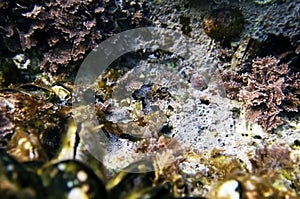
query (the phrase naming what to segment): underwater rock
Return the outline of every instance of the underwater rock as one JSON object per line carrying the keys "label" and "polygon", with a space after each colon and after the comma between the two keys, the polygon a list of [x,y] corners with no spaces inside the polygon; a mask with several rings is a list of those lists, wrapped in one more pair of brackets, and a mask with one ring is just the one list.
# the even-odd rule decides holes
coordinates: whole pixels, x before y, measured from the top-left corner
{"label": "underwater rock", "polygon": [[[45,73],[36,79],[41,83],[49,82],[46,88],[31,84],[15,86],[20,83],[19,77],[27,77],[26,69],[31,69],[33,53],[42,61],[43,71],[60,72],[66,75],[79,65],[80,61],[95,45],[115,33],[147,24],[148,4],[153,1],[82,1],[76,0],[55,2],[51,0],[44,2],[18,0],[14,2],[0,2],[0,42],[5,43],[0,48],[0,56],[9,56],[10,63],[0,70],[0,86],[11,86],[0,91],[0,146],[22,163],[13,162],[7,166],[1,166],[1,161],[8,155],[0,153],[0,196],[7,196],[29,198],[42,198],[45,193],[57,198],[91,198],[95,197],[120,198],[161,198],[188,197],[209,198],[208,192],[217,193],[210,198],[223,197],[236,197],[251,198],[267,196],[293,198],[296,194],[286,192],[292,189],[300,191],[298,164],[291,171],[288,156],[295,156],[295,162],[299,163],[299,119],[297,118],[291,128],[272,134],[264,132],[259,125],[239,120],[244,108],[218,94],[224,91],[215,81],[219,76],[211,76],[216,67],[221,69],[229,67],[232,56],[238,71],[240,66],[244,67],[233,76],[227,77],[232,85],[231,98],[236,99],[240,97],[240,88],[244,88],[252,94],[264,92],[248,88],[246,83],[260,80],[252,74],[252,61],[255,56],[264,57],[272,55],[281,61],[271,68],[270,78],[277,74],[282,63],[290,63],[288,74],[279,74],[291,85],[282,90],[283,94],[296,93],[299,100],[299,76],[291,80],[289,75],[299,71],[299,44],[295,51],[284,44],[299,43],[298,13],[299,7],[295,1],[280,1],[260,6],[251,1],[235,1],[221,0],[215,1],[201,0],[181,1],[155,0],[150,20],[158,27],[165,27],[176,34],[176,30],[189,36],[200,45],[196,56],[187,63],[172,53],[167,54],[147,52],[152,57],[147,61],[135,63],[131,57],[126,55],[127,62],[110,69],[103,74],[96,91],[85,89],[83,95],[89,92],[96,93],[96,108],[99,113],[100,126],[92,131],[95,135],[97,128],[101,128],[116,136],[111,141],[121,140],[107,157],[118,157],[118,169],[110,169],[110,163],[104,166],[88,153],[86,146],[78,136],[88,126],[72,124],[65,128],[69,120],[70,98],[71,91],[61,84],[52,84],[59,78]],[[238,7],[247,22],[237,35],[225,35],[215,38],[207,36],[201,27],[203,18],[210,15],[217,10],[224,16]],[[154,154],[154,161],[147,164],[131,164],[125,169],[144,169],[153,163],[154,171],[146,173],[130,173],[115,171],[133,162],[129,157],[132,149],[138,153]],[[296,110],[291,104],[296,101],[285,102],[291,96],[282,97],[278,89],[269,89],[270,98],[247,100],[251,104],[258,100],[268,100],[273,102],[281,109]],[[289,152],[283,147],[260,147],[261,142],[271,143],[278,138],[298,149]],[[139,76],[134,73],[126,77],[125,73],[138,65],[142,66],[142,76],[149,78],[146,82],[134,81]],[[131,141],[127,135],[142,135],[147,129],[154,133],[155,137]],[[221,61],[216,58],[220,47],[213,40],[219,41],[230,52]],[[255,175],[265,173],[266,168],[275,168],[276,184],[270,185],[275,176]],[[23,58],[15,55],[31,55],[15,64],[11,58]],[[124,88],[119,86],[124,78],[133,81]],[[242,44],[234,40],[246,35],[250,37]],[[278,115],[294,115],[295,111],[282,111]],[[190,151],[175,150],[186,143]],[[99,140],[93,140],[88,143],[98,149]],[[222,20],[228,25],[236,19],[228,17]],[[116,87],[123,91],[120,99],[116,97]],[[28,169],[29,165],[36,164],[32,160],[44,165]],[[196,10],[191,11],[189,6],[199,4]],[[225,12],[219,9],[226,2]],[[234,175],[236,170],[246,174]],[[28,178],[34,182],[27,187]],[[84,110],[79,110],[80,114],[87,115]],[[84,163],[72,160],[74,157]],[[180,139],[173,141],[175,135]],[[102,173],[103,166],[107,170]],[[12,164],[17,170],[11,169]],[[255,41],[261,42],[256,46]],[[157,153],[165,149],[164,153]],[[235,50],[238,45],[241,49]],[[213,187],[216,182],[219,186]],[[248,156],[255,153],[253,157]]]}
{"label": "underwater rock", "polygon": [[168,88],[164,87],[160,87],[159,85],[155,84],[150,84],[148,85],[142,85],[140,89],[136,90],[132,93],[132,96],[134,99],[142,101],[143,110],[145,114],[149,114],[149,113],[153,112],[151,105],[151,103],[157,100],[158,99],[163,100],[161,99],[166,99],[170,97],[171,97],[171,95],[168,91]]}
{"label": "underwater rock", "polygon": [[300,41],[299,18],[298,14],[300,10],[299,2],[294,0],[282,1],[276,0],[278,1],[266,0],[255,0],[256,3],[260,2],[260,4],[266,4],[264,5],[260,5],[263,12],[261,12],[259,17],[250,14],[248,20],[255,22],[253,26],[251,31],[254,37],[255,38],[261,41],[267,40],[268,34],[273,34],[277,36],[283,36],[288,38],[294,47],[298,46]]}

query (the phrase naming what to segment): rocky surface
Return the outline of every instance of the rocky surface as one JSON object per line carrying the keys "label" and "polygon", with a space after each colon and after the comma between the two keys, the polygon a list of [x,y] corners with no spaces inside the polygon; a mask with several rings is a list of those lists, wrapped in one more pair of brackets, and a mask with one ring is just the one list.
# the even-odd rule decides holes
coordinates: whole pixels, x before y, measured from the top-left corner
{"label": "rocky surface", "polygon": [[[160,0],[150,1],[81,1],[75,0],[58,2],[52,1],[43,2],[18,0],[0,2],[0,65],[0,195],[4,198],[41,198],[46,192],[48,198],[163,198],[186,197],[223,198],[299,198],[300,188],[299,160],[300,156],[299,92],[299,15],[300,3],[291,0],[255,1],[238,0],[234,1],[181,0],[177,1]],[[81,62],[95,46],[111,36],[125,30],[151,25],[160,28],[179,42],[170,47],[170,52],[155,48],[124,54],[97,78],[96,86],[85,87],[80,94],[75,92],[74,79]],[[90,122],[77,122],[76,117],[90,118],[89,107],[79,107],[71,113],[72,102],[95,92],[96,125]],[[182,44],[190,40],[190,56],[183,57],[186,48]],[[161,41],[166,42],[168,37],[162,37]],[[147,45],[155,45],[151,40]]]}

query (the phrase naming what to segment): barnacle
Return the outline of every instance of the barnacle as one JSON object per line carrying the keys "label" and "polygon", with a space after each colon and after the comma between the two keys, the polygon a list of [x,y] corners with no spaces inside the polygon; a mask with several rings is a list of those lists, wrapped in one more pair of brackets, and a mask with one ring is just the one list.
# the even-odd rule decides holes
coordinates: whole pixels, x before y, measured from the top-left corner
{"label": "barnacle", "polygon": [[196,73],[192,75],[190,81],[191,82],[191,86],[195,88],[196,89],[203,90],[207,88],[207,84],[204,77],[200,74],[198,73]]}

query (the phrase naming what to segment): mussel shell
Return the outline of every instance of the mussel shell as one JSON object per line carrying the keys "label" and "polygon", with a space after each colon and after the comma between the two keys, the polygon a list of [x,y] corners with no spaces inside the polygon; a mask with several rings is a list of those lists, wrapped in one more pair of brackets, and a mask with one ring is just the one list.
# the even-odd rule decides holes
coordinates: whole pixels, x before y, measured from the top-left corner
{"label": "mussel shell", "polygon": [[173,198],[172,191],[172,185],[169,183],[153,186],[153,181],[155,177],[154,171],[150,172],[144,172],[154,170],[152,166],[152,162],[149,160],[142,160],[131,164],[125,168],[127,172],[121,171],[115,176],[107,183],[106,187],[108,191],[108,198],[128,198],[133,199],[152,198]]}
{"label": "mussel shell", "polygon": [[74,160],[68,160],[49,165],[42,168],[38,172],[41,177],[46,190],[45,194],[48,199],[65,198],[81,198],[85,199],[94,198],[106,198],[106,192],[104,184],[96,175],[91,169],[84,164],[78,161]]}
{"label": "mussel shell", "polygon": [[20,163],[12,157],[5,152],[4,150],[0,150],[0,198],[18,198],[22,199],[24,198],[29,199],[38,198],[42,198],[43,188],[41,185],[41,182],[39,178],[35,173],[28,170]]}
{"label": "mussel shell", "polygon": [[169,199],[174,198],[174,197],[171,190],[172,190],[172,186],[171,183],[165,183],[167,184],[162,184],[155,186],[145,188],[127,193],[121,198],[128,199],[143,199],[156,198],[160,198]]}

